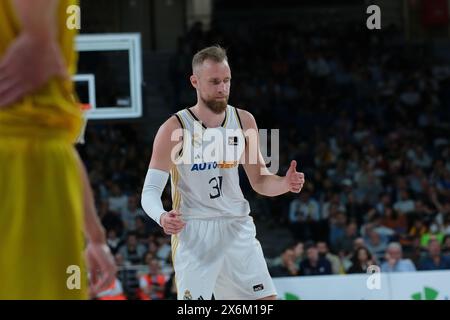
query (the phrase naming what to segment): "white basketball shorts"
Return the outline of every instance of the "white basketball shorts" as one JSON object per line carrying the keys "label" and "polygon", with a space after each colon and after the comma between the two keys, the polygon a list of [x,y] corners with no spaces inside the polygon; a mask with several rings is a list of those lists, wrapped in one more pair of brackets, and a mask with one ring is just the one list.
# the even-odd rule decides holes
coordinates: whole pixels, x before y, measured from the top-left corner
{"label": "white basketball shorts", "polygon": [[177,235],[172,236],[173,263],[175,271],[175,277],[179,300],[207,300],[211,299],[226,300],[253,300],[277,294],[268,270],[259,241],[255,238],[256,234],[255,225],[251,216],[244,217],[192,219],[187,221],[185,228]]}

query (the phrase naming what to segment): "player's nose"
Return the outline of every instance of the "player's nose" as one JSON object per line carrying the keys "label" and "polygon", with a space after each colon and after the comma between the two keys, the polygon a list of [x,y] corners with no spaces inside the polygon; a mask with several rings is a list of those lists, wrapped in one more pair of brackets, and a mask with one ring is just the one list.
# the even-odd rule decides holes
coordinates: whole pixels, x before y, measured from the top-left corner
{"label": "player's nose", "polygon": [[218,86],[218,93],[222,95],[223,94],[226,92],[226,84],[223,82],[221,82]]}

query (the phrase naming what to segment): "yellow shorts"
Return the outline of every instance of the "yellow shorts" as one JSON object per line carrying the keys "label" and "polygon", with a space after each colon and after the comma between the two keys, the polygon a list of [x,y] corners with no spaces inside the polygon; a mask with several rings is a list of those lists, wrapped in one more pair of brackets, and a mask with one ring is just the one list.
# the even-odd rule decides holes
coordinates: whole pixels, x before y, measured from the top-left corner
{"label": "yellow shorts", "polygon": [[[74,147],[66,139],[44,137],[0,137],[0,299],[87,299],[87,282],[85,272],[83,254],[84,245],[83,226],[83,207],[82,184]],[[77,282],[78,266],[81,278]]]}

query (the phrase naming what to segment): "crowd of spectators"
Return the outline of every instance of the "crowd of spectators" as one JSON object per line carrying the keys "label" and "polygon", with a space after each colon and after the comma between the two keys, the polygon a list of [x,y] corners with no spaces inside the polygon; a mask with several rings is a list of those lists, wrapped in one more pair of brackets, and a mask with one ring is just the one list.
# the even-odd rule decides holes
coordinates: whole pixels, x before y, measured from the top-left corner
{"label": "crowd of spectators", "polygon": [[[450,269],[450,67],[444,62],[435,60],[428,46],[407,43],[399,30],[390,27],[375,33],[353,25],[317,26],[301,30],[293,25],[239,26],[239,30],[229,30],[213,26],[210,31],[204,31],[201,24],[196,24],[179,42],[179,49],[172,59],[170,77],[174,94],[169,106],[175,111],[195,103],[195,93],[188,83],[192,56],[197,50],[212,44],[219,44],[227,48],[233,77],[230,104],[252,112],[260,128],[280,129],[280,174],[285,173],[291,159],[297,160],[298,170],[304,172],[307,181],[301,193],[269,198],[256,195],[242,173],[241,186],[252,207],[252,215],[277,227],[290,229],[295,243],[281,250],[279,257],[267,259],[273,276],[336,274],[366,272],[369,265],[378,265],[382,271],[402,271]],[[99,214],[108,233],[108,242],[116,258],[124,273],[137,266],[131,278],[136,278],[134,296],[154,299],[174,297],[170,240],[143,212],[139,204],[140,193],[148,164],[151,146],[146,146],[132,125],[95,125],[89,125],[86,139],[88,143],[80,148],[95,190]],[[166,190],[163,197],[165,208],[171,208],[170,192]]]}

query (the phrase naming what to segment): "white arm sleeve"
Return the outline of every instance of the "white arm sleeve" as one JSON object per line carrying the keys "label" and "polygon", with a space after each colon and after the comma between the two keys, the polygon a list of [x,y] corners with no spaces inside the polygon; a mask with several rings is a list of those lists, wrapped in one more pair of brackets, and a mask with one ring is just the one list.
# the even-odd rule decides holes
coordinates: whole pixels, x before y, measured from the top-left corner
{"label": "white arm sleeve", "polygon": [[161,199],[161,196],[166,185],[169,175],[169,173],[161,170],[149,168],[146,176],[142,193],[141,199],[141,203],[142,207],[148,216],[149,216],[160,225],[160,218],[162,214],[166,212],[163,207]]}

